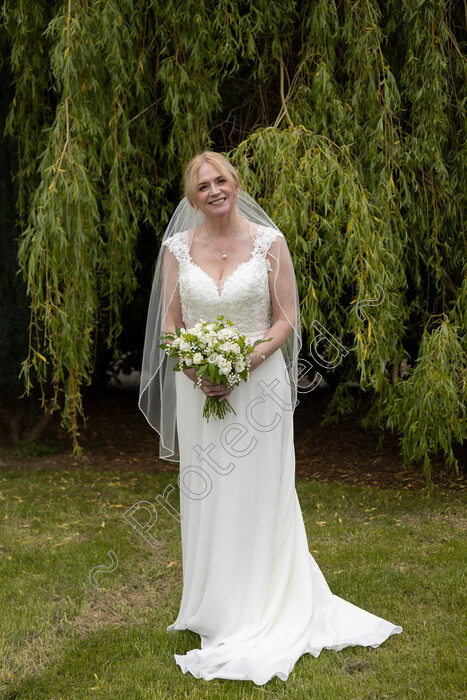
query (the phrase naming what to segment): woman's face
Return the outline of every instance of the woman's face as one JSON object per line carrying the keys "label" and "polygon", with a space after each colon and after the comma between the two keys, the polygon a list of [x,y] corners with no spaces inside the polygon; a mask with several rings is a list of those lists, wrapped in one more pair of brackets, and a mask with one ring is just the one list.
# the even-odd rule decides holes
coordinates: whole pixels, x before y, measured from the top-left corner
{"label": "woman's face", "polygon": [[201,165],[197,172],[197,185],[194,200],[195,204],[206,217],[221,216],[229,213],[236,203],[237,188],[234,184],[226,179],[217,169],[214,165],[207,162]]}

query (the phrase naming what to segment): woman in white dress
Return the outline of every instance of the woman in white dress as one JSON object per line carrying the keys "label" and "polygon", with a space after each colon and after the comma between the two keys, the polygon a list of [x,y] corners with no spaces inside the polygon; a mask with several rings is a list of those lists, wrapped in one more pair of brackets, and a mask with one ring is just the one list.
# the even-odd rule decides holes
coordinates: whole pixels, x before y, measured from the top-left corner
{"label": "woman in white dress", "polygon": [[[284,237],[259,206],[241,190],[238,174],[223,156],[207,151],[191,160],[185,172],[186,196],[177,209],[164,236],[154,278],[147,323],[139,404],[149,422],[160,434],[160,457],[180,461],[179,485],[183,566],[183,593],[178,617],[167,630],[189,629],[201,635],[201,648],[174,657],[183,671],[208,680],[215,678],[251,680],[260,686],[276,675],[285,681],[298,658],[305,652],[317,657],[323,648],[338,650],[350,645],[376,646],[403,629],[332,594],[316,562],[310,554],[294,481],[293,411],[296,401],[297,358],[300,345],[299,307],[293,267]],[[250,379],[231,390],[204,380],[198,388],[193,370],[174,374],[172,364],[158,347],[161,333],[215,319],[221,314],[252,339],[265,338],[252,358]],[[206,395],[228,400],[235,412],[222,419],[207,421],[201,416]]]}

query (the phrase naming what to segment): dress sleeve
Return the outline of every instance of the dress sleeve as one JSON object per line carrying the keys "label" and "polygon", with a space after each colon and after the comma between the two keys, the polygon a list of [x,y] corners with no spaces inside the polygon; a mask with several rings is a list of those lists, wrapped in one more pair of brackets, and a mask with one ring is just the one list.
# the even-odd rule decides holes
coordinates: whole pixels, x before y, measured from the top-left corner
{"label": "dress sleeve", "polygon": [[281,238],[285,240],[282,233],[276,229],[268,227],[260,227],[257,232],[254,248],[255,250],[255,254],[265,258],[269,271],[272,272],[271,262],[268,254],[271,246],[276,240]]}
{"label": "dress sleeve", "polygon": [[163,243],[170,251],[176,258],[179,262],[189,259],[188,232],[177,232],[167,240]]}

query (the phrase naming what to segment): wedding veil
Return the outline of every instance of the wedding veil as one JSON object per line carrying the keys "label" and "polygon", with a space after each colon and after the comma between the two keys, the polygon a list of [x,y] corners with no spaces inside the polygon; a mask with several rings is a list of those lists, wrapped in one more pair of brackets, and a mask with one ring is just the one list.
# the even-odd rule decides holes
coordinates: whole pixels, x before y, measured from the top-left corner
{"label": "wedding veil", "polygon": [[[176,360],[167,358],[165,352],[159,348],[160,337],[164,331],[164,323],[167,311],[178,289],[178,268],[173,255],[166,256],[167,248],[165,242],[177,232],[188,231],[204,222],[204,215],[192,207],[185,196],[177,207],[165,231],[156,264],[149,304],[143,354],[140,384],[139,407],[149,423],[160,435],[159,453],[161,458],[173,461],[179,461],[176,425],[176,398],[174,365]],[[299,303],[295,279],[293,279],[295,298],[295,313],[292,319],[284,310],[285,305],[281,304],[281,292],[276,283],[280,267],[280,256],[287,255],[291,264],[290,255],[286,246],[272,244],[267,257],[273,260],[274,290],[275,298],[291,327],[290,335],[281,347],[287,370],[287,377],[291,394],[291,407],[295,408],[297,401],[297,362],[301,344],[301,337],[299,313]],[[245,192],[241,190],[237,200],[237,207],[239,214],[254,223],[280,231],[260,206]],[[206,321],[215,319],[202,319]],[[250,380],[254,378],[253,372]]]}

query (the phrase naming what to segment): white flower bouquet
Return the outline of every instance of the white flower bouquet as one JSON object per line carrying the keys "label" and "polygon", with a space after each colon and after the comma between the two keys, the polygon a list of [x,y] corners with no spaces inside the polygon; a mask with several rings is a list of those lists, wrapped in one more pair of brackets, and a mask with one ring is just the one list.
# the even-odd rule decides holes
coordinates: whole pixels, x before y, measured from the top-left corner
{"label": "white flower bouquet", "polygon": [[[231,388],[239,384],[241,380],[248,381],[251,356],[257,344],[268,341],[260,339],[252,343],[248,337],[240,333],[229,320],[224,321],[223,316],[218,316],[215,322],[200,321],[192,329],[175,328],[175,333],[166,333],[160,338],[166,342],[158,346],[170,357],[177,358],[178,362],[174,368],[175,371],[183,371],[192,367],[196,367],[197,385],[201,385],[202,379],[208,378],[212,384],[221,384],[226,388]],[[208,422],[210,417],[224,418],[228,411],[235,413],[234,409],[226,399],[220,401],[218,397],[208,396],[204,405],[203,416]]]}

